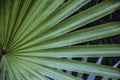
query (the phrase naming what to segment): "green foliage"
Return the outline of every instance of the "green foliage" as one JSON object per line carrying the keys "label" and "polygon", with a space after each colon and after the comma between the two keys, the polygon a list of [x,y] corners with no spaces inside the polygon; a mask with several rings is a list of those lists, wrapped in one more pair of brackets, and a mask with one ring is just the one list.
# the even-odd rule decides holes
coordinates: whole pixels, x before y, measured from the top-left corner
{"label": "green foliage", "polygon": [[73,60],[67,60],[66,58],[97,57],[111,57],[120,56],[120,44],[114,44],[94,45],[86,45],[72,46],[75,44],[86,42],[103,38],[120,34],[120,22],[111,22],[83,29],[76,31],[72,31],[87,24],[91,22],[101,18],[115,11],[120,8],[120,0],[106,0],[92,7],[77,14],[73,16],[70,16],[71,14],[89,2],[91,0],[69,0],[65,3],[64,0],[0,0],[0,80],[48,80],[52,79],[61,80],[82,80],[82,78],[71,75],[57,69],[66,70],[81,73],[89,74],[93,74],[99,76],[111,78],[120,78],[120,69],[109,66],[104,65],[100,65],[93,63],[79,61]]}

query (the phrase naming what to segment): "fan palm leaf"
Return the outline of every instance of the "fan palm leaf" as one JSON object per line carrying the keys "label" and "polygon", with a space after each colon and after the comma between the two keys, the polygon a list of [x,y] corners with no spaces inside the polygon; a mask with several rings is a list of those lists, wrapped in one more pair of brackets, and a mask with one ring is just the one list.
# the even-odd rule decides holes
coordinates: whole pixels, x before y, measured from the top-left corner
{"label": "fan palm leaf", "polygon": [[53,79],[58,80],[83,80],[82,78],[65,73],[63,70],[71,71],[86,74],[88,74],[110,78],[114,78],[116,79],[120,78],[120,69],[111,66],[103,65],[88,62],[73,60],[69,60],[65,58],[73,58],[96,57],[111,57],[120,56],[120,44],[88,45],[80,45],[76,46],[75,44],[91,41],[120,34],[120,22],[111,22],[98,25],[74,31],[75,30],[86,25],[87,24],[103,17],[119,9],[120,7],[120,0],[106,0],[74,15],[73,14],[74,12],[89,2],[91,0],[66,0],[68,1],[62,0],[0,0],[0,80],[49,80]]}

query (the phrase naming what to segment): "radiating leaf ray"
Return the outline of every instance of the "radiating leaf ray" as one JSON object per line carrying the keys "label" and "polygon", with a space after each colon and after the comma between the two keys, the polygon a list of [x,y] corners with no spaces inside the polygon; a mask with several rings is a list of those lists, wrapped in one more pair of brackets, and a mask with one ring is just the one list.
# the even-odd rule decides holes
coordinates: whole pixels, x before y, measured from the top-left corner
{"label": "radiating leaf ray", "polygon": [[[86,74],[90,74],[89,80],[92,74],[92,79],[95,79],[95,76],[100,76],[104,79],[108,78],[115,79],[120,78],[120,69],[115,67],[119,65],[119,61],[114,67],[106,65],[98,64],[87,62],[88,58],[105,57],[120,57],[120,44],[114,44],[113,42],[109,41],[111,44],[105,43],[107,44],[98,45],[96,42],[95,45],[88,45],[83,42],[87,42],[104,38],[120,34],[120,22],[118,21],[105,23],[100,25],[91,26],[91,22],[99,19],[107,15],[112,13],[120,8],[120,0],[104,0],[97,4],[83,11],[81,10],[85,7],[90,6],[88,2],[92,3],[91,0],[0,0],[0,80],[52,80],[50,79],[57,80],[82,80],[83,76],[76,76],[71,73],[78,73],[83,75]],[[81,58],[86,60],[86,62],[82,61],[76,61]],[[80,28],[84,26],[86,28]],[[106,43],[106,39],[105,40]]]}
{"label": "radiating leaf ray", "polygon": [[8,43],[7,46],[9,46],[10,41],[11,42],[10,39],[11,41],[13,37],[17,30],[19,29],[20,25],[22,22],[24,18],[26,13],[27,13],[29,6],[30,8],[30,2],[31,4],[32,0],[24,0],[26,1],[21,1],[20,5],[18,9],[19,9],[19,13],[17,13],[16,23],[14,24],[12,32],[10,35],[10,38],[8,40],[9,42],[6,43]]}
{"label": "radiating leaf ray", "polygon": [[[61,21],[67,17],[71,14],[76,10],[81,7],[88,2],[90,1],[88,0],[82,0],[84,1],[76,0],[68,0],[68,1],[60,6],[51,14],[50,15],[47,19],[36,28],[33,27],[35,26],[34,23],[32,27],[32,25],[28,27],[30,28],[28,29],[26,29],[26,30],[22,36],[20,38],[18,44],[16,41],[16,46],[18,46],[18,45],[30,40],[31,39],[34,37],[38,36],[37,35],[31,36],[33,34],[30,34],[37,31],[35,30],[39,30],[38,34],[39,32],[39,34],[43,32],[49,28],[53,26]],[[40,24],[40,20],[38,20],[39,22]],[[26,38],[26,36],[28,37],[30,38]]]}
{"label": "radiating leaf ray", "polygon": [[22,76],[23,79],[24,77],[24,80],[31,80],[31,77],[29,76],[29,72],[28,72],[20,65],[16,63],[13,64],[17,67],[17,69]]}
{"label": "radiating leaf ray", "polygon": [[25,61],[21,60],[18,58],[19,59],[15,59],[22,63],[19,64],[22,64],[23,67],[26,68],[24,67],[29,68],[31,67],[31,69],[38,70],[40,73],[50,77],[54,79],[61,80],[61,79],[64,80],[68,79],[71,80],[82,80],[82,79],[75,77],[72,76],[65,73],[61,71],[56,70],[52,68],[38,64],[36,64],[30,61],[29,63],[29,61]]}
{"label": "radiating leaf ray", "polygon": [[[42,1],[40,5],[38,7],[38,12],[36,9],[37,13],[37,14],[35,13],[34,15],[34,12],[32,16],[34,17],[29,18],[29,21],[27,17],[26,21],[23,22],[23,24],[21,24],[21,26],[17,32],[15,37],[14,35],[13,43],[14,41],[13,45],[16,41],[17,40],[18,42],[18,37],[20,41],[21,39],[21,38],[24,34],[22,33],[25,33],[29,31],[31,32],[31,30],[33,30],[45,19],[59,6],[61,5],[64,0],[51,0],[53,1],[47,0],[43,0],[45,1]],[[44,9],[44,14],[43,12]],[[41,15],[38,14],[40,14],[41,12]]]}
{"label": "radiating leaf ray", "polygon": [[59,57],[57,58],[66,57],[74,57],[72,58],[76,57],[80,58],[78,57],[101,57],[99,56],[104,57],[120,56],[120,45],[118,44],[113,44],[111,45],[93,45],[79,46],[73,46],[67,47],[57,48],[45,50],[32,51],[24,52],[18,52],[14,53],[15,55],[28,56],[36,56],[51,57]]}
{"label": "radiating leaf ray", "polygon": [[[3,1],[4,3],[5,10],[4,8],[5,12],[4,15],[5,13],[5,18],[4,16],[5,20],[4,23],[5,21],[5,27],[4,25],[5,30],[4,31],[5,43],[5,47],[6,49],[7,41],[7,36],[8,34],[7,35],[8,31],[9,26],[8,28],[9,24],[10,13],[10,9],[11,1],[9,0],[5,0]],[[1,34],[2,34],[2,33],[1,32]]]}
{"label": "radiating leaf ray", "polygon": [[120,69],[113,68],[109,66],[99,65],[93,63],[83,62],[81,61],[67,60],[56,58],[42,57],[26,57],[22,56],[20,57],[20,56],[16,58],[18,58],[29,61],[39,64],[45,65],[50,67],[54,67],[56,68],[68,70],[82,73],[93,74],[100,76],[109,77],[120,78],[119,73],[120,75]]}
{"label": "radiating leaf ray", "polygon": [[[30,33],[32,34],[27,36],[26,37],[27,40],[31,40],[31,42],[27,43],[26,46],[29,46],[40,43],[40,42],[53,38],[64,34],[79,27],[83,27],[82,26],[91,22],[104,16],[111,13],[120,7],[120,1],[118,0],[114,1],[116,0],[109,0],[111,1],[106,0],[102,2],[103,3],[98,4],[95,6],[93,6],[93,7],[86,10],[74,16],[69,18],[62,22],[56,25],[51,29],[49,30],[46,29],[48,29],[48,28],[54,26],[52,25],[51,25],[47,23],[42,23],[45,25],[41,26],[43,25],[39,25],[42,27],[40,27],[36,30],[35,31],[34,33]],[[44,31],[44,30],[48,30],[42,34],[41,35],[33,40],[30,39],[34,38],[37,34],[38,35],[42,32]],[[20,46],[24,46],[22,44],[22,42]],[[24,43],[23,43],[24,45],[26,44]],[[28,37],[31,36],[30,38]],[[105,4],[107,5],[104,5]],[[46,26],[47,25],[49,26]],[[23,40],[24,42],[24,39]]]}
{"label": "radiating leaf ray", "polygon": [[4,7],[5,9],[4,5],[4,1],[0,0],[0,3],[1,9],[0,13],[1,17],[0,15],[1,18],[0,19],[1,23],[0,28],[1,26],[0,30],[1,28],[0,37],[1,42],[0,43],[1,43],[3,48],[5,48],[5,41],[4,43],[5,39],[5,31],[4,33],[5,27],[5,18]]}
{"label": "radiating leaf ray", "polygon": [[11,69],[7,58],[9,57],[5,56],[4,55],[4,59],[6,64],[6,69],[8,73],[9,80],[15,80],[15,78]]}
{"label": "radiating leaf ray", "polygon": [[5,80],[6,69],[6,65],[4,60],[4,56],[1,61],[1,66],[0,64],[1,68],[1,76],[0,74],[1,78],[0,79]]}
{"label": "radiating leaf ray", "polygon": [[23,51],[30,51],[39,50],[53,48],[66,46],[75,44],[85,42],[94,40],[107,37],[109,36],[113,36],[119,34],[120,34],[120,29],[119,25],[120,27],[120,22],[111,22],[109,23],[108,23],[96,26],[89,28],[85,28],[87,29],[80,30],[66,34],[62,36],[55,38],[52,39],[44,42],[40,44],[38,44],[27,48],[26,49],[27,45],[23,45],[23,46],[16,49],[17,51],[17,49]]}
{"label": "radiating leaf ray", "polygon": [[[13,63],[11,58],[9,57],[8,59],[9,67],[11,70],[13,77],[14,75],[14,80],[21,80],[19,75],[16,69],[14,64]],[[16,76],[16,74],[17,74],[17,75]]]}
{"label": "radiating leaf ray", "polygon": [[[23,62],[22,64],[20,64],[23,68],[22,70],[26,70],[28,72],[26,74],[34,75],[35,77],[40,79],[41,80],[49,80],[49,78],[48,78],[43,75],[38,73],[37,71],[30,68],[28,67],[30,66],[23,66]],[[28,78],[31,80],[33,79]],[[19,61],[18,65],[19,63],[20,63]]]}
{"label": "radiating leaf ray", "polygon": [[[33,69],[36,68],[34,65],[34,68],[31,68],[33,67],[29,67],[32,65],[28,66],[30,65],[26,65],[26,62],[24,67],[24,61],[19,61],[17,58],[16,60],[14,56],[14,61],[13,59],[12,64],[16,65],[18,70],[20,71],[20,74],[24,76],[24,80],[28,79],[26,80],[32,80],[31,76],[35,76],[34,77],[39,79],[37,80],[48,80],[50,79],[46,77],[38,72],[38,68],[37,70],[35,69]],[[11,56],[10,58],[12,58]],[[35,78],[35,80],[36,80],[36,79]]]}
{"label": "radiating leaf ray", "polygon": [[[21,24],[23,24],[27,19],[30,20],[28,19],[33,17],[32,14],[33,16],[33,12],[34,12],[39,9],[37,9],[38,5],[40,5],[41,1],[42,0],[33,0],[35,1],[32,0],[32,3],[30,0],[25,0],[24,2],[23,0],[21,4],[22,8],[20,8],[20,10],[18,14],[19,14],[18,19],[15,25],[13,32],[11,36],[11,41],[13,37],[14,39],[14,35],[15,36],[17,31],[18,31],[21,26]],[[31,2],[31,4],[29,3]],[[29,6],[29,4],[30,4],[30,5]],[[30,7],[31,6],[33,7]],[[28,13],[28,14],[27,15],[27,13]]]}
{"label": "radiating leaf ray", "polygon": [[13,29],[13,27],[16,21],[15,20],[17,17],[17,15],[21,1],[22,0],[13,0],[11,4],[11,6],[10,10],[11,10],[9,14],[10,16],[9,22],[10,21],[8,26],[6,27],[8,27],[7,32],[8,36],[7,34],[7,39],[6,44],[7,44],[10,37],[12,33]]}

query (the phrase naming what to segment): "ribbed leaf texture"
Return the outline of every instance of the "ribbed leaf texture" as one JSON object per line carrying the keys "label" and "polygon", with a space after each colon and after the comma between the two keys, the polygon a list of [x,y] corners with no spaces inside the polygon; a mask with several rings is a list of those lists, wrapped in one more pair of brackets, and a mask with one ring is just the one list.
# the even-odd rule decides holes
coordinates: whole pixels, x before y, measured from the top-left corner
{"label": "ribbed leaf texture", "polygon": [[[91,0],[0,0],[0,80],[106,80],[113,79],[117,80],[120,79],[120,69],[118,68],[120,61],[118,61],[113,65],[108,65],[103,63],[105,59],[112,59],[109,57],[114,57],[118,58],[120,55],[120,44],[118,44],[113,40],[111,36],[120,35],[120,21],[115,21],[101,22],[100,24],[96,24],[99,19],[98,23],[103,18],[108,15],[120,9],[120,0],[96,0],[94,4],[94,0],[90,1]],[[106,18],[111,21],[111,18]]]}

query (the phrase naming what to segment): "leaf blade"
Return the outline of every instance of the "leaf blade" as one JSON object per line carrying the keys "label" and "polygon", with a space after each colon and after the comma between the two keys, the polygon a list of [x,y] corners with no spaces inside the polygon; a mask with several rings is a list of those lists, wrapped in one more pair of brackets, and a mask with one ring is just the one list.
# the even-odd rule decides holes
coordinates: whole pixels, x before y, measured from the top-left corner
{"label": "leaf blade", "polygon": [[70,57],[74,58],[75,56],[75,58],[79,57],[77,58],[82,57],[111,57],[120,56],[120,46],[119,44],[115,44],[109,45],[110,44],[106,45],[95,45],[81,46],[75,46],[67,47],[57,48],[45,50],[35,51],[21,52],[17,51],[19,52],[17,52],[13,54],[20,56],[18,55],[23,56],[38,56],[36,57],[40,56],[43,57],[41,56],[46,57],[59,57],[57,58],[66,57]]}
{"label": "leaf blade", "polygon": [[[82,12],[74,16],[73,16],[62,22],[61,23],[54,26],[49,30],[48,30],[42,34],[38,36],[38,37],[34,39],[30,42],[26,44],[26,46],[30,46],[36,44],[37,44],[46,40],[51,39],[64,34],[79,27],[83,27],[82,26],[89,23],[102,17],[106,15],[111,13],[116,10],[120,7],[119,2],[120,4],[120,1],[118,0],[114,1],[116,0],[109,0],[111,1],[106,0],[101,3],[97,5],[92,7],[93,8],[89,8],[89,9]],[[39,30],[40,29],[36,30],[35,29],[35,33],[33,33],[29,36],[31,36],[31,38],[28,38],[30,41],[32,37],[38,35],[38,34],[42,32],[38,32]],[[104,5],[105,4],[107,5]],[[25,43],[24,44],[25,46]]]}
{"label": "leaf blade", "polygon": [[52,39],[44,42],[40,44],[34,45],[30,47],[27,48],[24,44],[23,49],[22,46],[20,50],[20,46],[18,50],[23,51],[31,51],[38,50],[47,49],[61,47],[67,46],[79,43],[90,41],[103,38],[110,36],[111,36],[115,35],[120,34],[120,23],[118,22],[111,22],[109,23],[108,23],[96,26],[89,28],[88,28],[81,30],[69,33],[59,37],[55,38]]}
{"label": "leaf blade", "polygon": [[51,67],[55,67],[55,68],[68,70],[82,73],[93,74],[100,76],[108,77],[113,78],[111,77],[116,78],[120,78],[119,73],[120,75],[120,69],[117,69],[109,66],[99,65],[92,63],[84,62],[80,61],[68,60],[56,58],[42,57],[26,57],[20,56],[22,57],[18,56],[20,57],[16,57],[27,61],[35,62],[34,63],[45,65]]}

